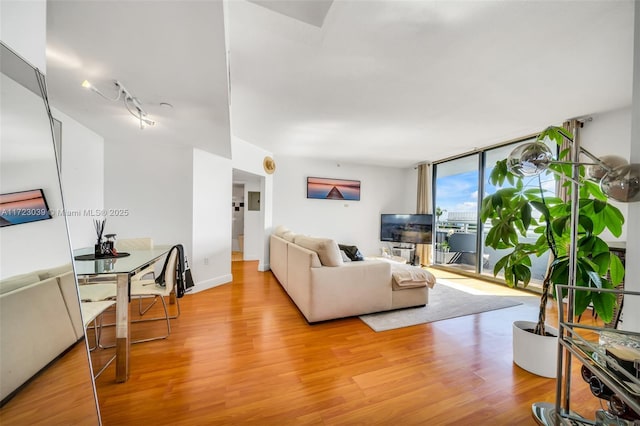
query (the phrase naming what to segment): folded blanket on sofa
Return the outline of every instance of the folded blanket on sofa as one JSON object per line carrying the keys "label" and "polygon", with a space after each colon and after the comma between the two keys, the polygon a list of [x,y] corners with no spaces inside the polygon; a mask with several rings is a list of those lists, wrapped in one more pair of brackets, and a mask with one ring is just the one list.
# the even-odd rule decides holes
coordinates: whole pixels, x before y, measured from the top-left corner
{"label": "folded blanket on sofa", "polygon": [[432,289],[435,284],[436,280],[435,276],[428,271],[421,268],[405,264],[391,264],[391,270],[393,279],[394,289],[414,288],[428,286]]}

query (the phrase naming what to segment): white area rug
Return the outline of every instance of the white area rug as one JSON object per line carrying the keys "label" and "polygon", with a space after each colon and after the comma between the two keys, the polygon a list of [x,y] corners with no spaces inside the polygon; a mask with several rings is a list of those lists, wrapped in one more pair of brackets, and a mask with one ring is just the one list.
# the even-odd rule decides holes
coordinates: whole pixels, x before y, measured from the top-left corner
{"label": "white area rug", "polygon": [[450,282],[442,280],[438,280],[434,288],[429,290],[429,303],[423,307],[413,308],[363,315],[358,317],[372,329],[377,332],[410,326],[500,309],[516,306],[522,304],[518,297],[491,295]]}

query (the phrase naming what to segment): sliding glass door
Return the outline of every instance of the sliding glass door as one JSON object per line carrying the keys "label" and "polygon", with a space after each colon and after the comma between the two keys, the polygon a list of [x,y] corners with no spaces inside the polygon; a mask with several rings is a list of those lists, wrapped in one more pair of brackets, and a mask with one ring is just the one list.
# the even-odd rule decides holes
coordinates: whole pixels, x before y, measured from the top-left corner
{"label": "sliding glass door", "polygon": [[435,168],[435,195],[436,239],[434,258],[434,263],[468,271],[476,271],[478,242],[477,237],[479,178],[479,155],[475,154],[438,164]]}
{"label": "sliding glass door", "polygon": [[[534,141],[535,137],[531,139],[489,150],[483,153],[485,157],[485,166],[483,175],[484,185],[484,191],[483,198],[496,192],[499,188],[494,187],[489,181],[489,177],[497,161],[507,158],[509,154],[515,147],[524,143]],[[484,241],[487,234],[491,227],[491,223],[483,224],[482,241],[482,248],[485,261],[482,266],[481,273],[485,275],[492,276],[495,263],[512,250],[495,250],[485,246]],[[555,194],[555,180],[552,174],[537,177],[532,177],[524,179],[524,190],[531,188],[537,188],[540,184],[547,190],[549,194]],[[532,283],[542,283],[549,259],[548,252],[540,257],[532,256]],[[534,227],[532,224],[525,236],[520,236],[519,241],[523,243],[534,243],[538,236],[531,231]],[[534,210],[531,215],[536,220],[540,218],[540,213]],[[558,149],[551,141],[549,146],[553,153]],[[503,187],[511,187],[512,185],[505,181]],[[501,272],[496,277],[503,278],[504,274]]]}
{"label": "sliding glass door", "polygon": [[[494,250],[484,245],[485,238],[491,227],[491,223],[479,224],[479,207],[482,199],[499,189],[490,184],[489,177],[497,161],[508,157],[509,153],[517,146],[534,139],[529,138],[434,164],[434,209],[436,224],[434,263],[439,266],[493,277],[493,270],[497,261],[506,254],[507,250]],[[538,257],[532,257],[533,271],[532,283],[541,282],[547,267],[548,254]],[[536,187],[540,184],[551,194],[555,193],[555,181],[553,175],[542,176],[540,183],[537,176],[525,180],[525,188]],[[521,237],[522,242],[532,241],[536,237],[530,230],[525,237]],[[556,153],[557,147],[550,142],[552,151]],[[539,213],[534,212],[534,218],[539,217]],[[502,272],[496,277],[503,278]]]}

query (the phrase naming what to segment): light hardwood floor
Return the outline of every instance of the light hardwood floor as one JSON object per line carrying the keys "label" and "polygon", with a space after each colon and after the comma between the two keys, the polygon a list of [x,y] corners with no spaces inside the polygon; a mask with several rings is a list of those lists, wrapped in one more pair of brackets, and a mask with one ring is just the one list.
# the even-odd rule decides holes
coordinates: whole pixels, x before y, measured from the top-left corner
{"label": "light hardwood floor", "polygon": [[[115,384],[111,367],[96,381],[104,425],[172,424],[177,425],[257,424],[263,425],[290,424],[330,425],[381,424],[533,425],[531,403],[538,401],[554,402],[556,380],[536,377],[513,365],[511,351],[511,322],[516,319],[535,319],[535,308],[521,306],[375,334],[356,317],[309,325],[271,274],[257,272],[257,262],[232,262],[234,282],[182,298],[182,315],[175,323],[169,340],[132,345],[131,379],[125,384]],[[574,373],[573,408],[590,416],[600,405],[581,380],[577,366]],[[478,285],[482,284],[439,271],[434,271],[439,277]]]}
{"label": "light hardwood floor", "polygon": [[[526,305],[379,333],[374,332],[356,317],[309,325],[271,274],[257,272],[257,262],[232,262],[233,282],[180,299],[182,315],[172,322],[172,335],[166,340],[131,345],[131,379],[122,385],[114,382],[114,366],[109,367],[96,383],[104,425],[394,425],[532,425],[531,404],[538,401],[554,402],[556,381],[532,375],[513,365],[511,351],[511,321],[518,319],[535,319],[536,308]],[[579,376],[579,365],[574,363],[572,398],[574,410],[591,417],[600,404]],[[510,290],[440,271],[432,271],[440,278],[488,291],[505,292]],[[133,339],[161,331],[159,323],[134,323],[132,334]],[[68,422],[62,416],[57,424],[84,424],[70,412]],[[588,313],[582,321],[594,321]],[[132,316],[138,307],[132,302]]]}

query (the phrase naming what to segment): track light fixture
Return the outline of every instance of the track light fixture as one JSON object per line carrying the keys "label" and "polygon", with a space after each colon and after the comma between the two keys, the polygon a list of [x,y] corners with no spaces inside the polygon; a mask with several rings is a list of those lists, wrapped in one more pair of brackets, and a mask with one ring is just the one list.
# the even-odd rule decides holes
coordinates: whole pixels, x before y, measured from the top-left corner
{"label": "track light fixture", "polygon": [[105,99],[112,101],[118,101],[122,98],[125,107],[130,114],[140,121],[140,129],[144,129],[145,125],[151,126],[155,126],[155,121],[147,117],[147,113],[142,107],[141,103],[138,98],[134,97],[120,81],[114,80],[117,91],[116,95],[113,99],[104,94],[87,80],[82,81],[82,87],[89,89],[93,91]]}

